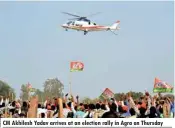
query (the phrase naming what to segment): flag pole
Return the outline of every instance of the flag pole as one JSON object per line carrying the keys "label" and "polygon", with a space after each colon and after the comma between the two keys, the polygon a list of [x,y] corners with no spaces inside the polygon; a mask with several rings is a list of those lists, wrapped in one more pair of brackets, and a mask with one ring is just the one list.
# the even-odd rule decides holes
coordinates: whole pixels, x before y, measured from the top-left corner
{"label": "flag pole", "polygon": [[72,94],[72,86],[71,88],[72,84],[72,80],[71,82],[72,78],[71,74],[72,75],[70,70],[69,77],[69,92],[71,96]]}

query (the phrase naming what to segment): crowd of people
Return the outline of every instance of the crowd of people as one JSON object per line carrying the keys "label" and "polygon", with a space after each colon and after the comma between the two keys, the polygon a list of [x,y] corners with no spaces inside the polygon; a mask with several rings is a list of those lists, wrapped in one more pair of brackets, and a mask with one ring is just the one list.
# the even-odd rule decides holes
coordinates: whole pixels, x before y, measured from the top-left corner
{"label": "crowd of people", "polygon": [[[64,98],[54,98],[46,100],[44,103],[39,103],[35,102],[36,104],[36,118],[174,118],[174,97],[167,97],[159,95],[158,95],[151,97],[148,92],[143,96],[138,99],[133,99],[130,93],[129,93],[124,97],[122,101],[116,101],[115,98],[110,98],[99,101],[95,103],[85,104],[87,103],[79,103],[79,96],[75,97],[71,96],[72,97],[68,98],[68,94],[65,95]],[[34,106],[31,102],[32,101],[16,101],[10,102],[7,97],[6,99],[1,98],[0,107],[0,114],[1,118],[30,118],[28,112],[29,114],[29,109]]]}

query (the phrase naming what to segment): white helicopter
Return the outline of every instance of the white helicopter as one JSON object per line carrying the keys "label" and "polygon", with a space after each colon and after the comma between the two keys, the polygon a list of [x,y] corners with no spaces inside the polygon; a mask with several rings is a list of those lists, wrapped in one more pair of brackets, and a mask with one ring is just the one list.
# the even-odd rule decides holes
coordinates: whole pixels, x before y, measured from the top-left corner
{"label": "white helicopter", "polygon": [[[70,18],[68,22],[62,25],[63,29],[64,27],[67,32],[69,28],[70,29],[79,31],[83,31],[85,36],[88,32],[97,31],[111,31],[113,34],[118,35],[115,32],[115,31],[120,29],[119,25],[120,23],[120,21],[119,20],[114,23],[114,24],[110,26],[106,26],[98,25],[97,24],[92,22],[88,19],[86,18],[88,17],[84,17],[80,16],[65,12],[62,12],[62,13],[70,15],[76,17],[76,18],[71,19]],[[89,15],[92,16],[98,14],[97,12],[96,14]]]}

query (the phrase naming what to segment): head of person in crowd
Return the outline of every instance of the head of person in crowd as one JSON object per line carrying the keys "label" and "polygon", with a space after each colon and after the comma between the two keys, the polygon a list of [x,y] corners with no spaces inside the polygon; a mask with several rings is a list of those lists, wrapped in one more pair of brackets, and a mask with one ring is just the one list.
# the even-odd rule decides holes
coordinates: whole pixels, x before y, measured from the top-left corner
{"label": "head of person in crowd", "polygon": [[74,113],[70,111],[69,113],[68,111],[67,118],[73,118],[74,117]]}
{"label": "head of person in crowd", "polygon": [[116,113],[117,107],[115,103],[113,101],[109,106],[111,112]]}
{"label": "head of person in crowd", "polygon": [[106,105],[102,103],[100,107],[102,110],[106,110]]}
{"label": "head of person in crowd", "polygon": [[156,108],[153,106],[150,108],[150,111],[149,118],[157,118],[158,117]]}
{"label": "head of person in crowd", "polygon": [[19,118],[20,116],[19,115],[19,111],[17,110],[15,110],[13,116],[11,117],[15,118]]}
{"label": "head of person in crowd", "polygon": [[119,118],[116,113],[114,113],[110,111],[105,113],[104,113],[101,118]]}
{"label": "head of person in crowd", "polygon": [[82,112],[83,110],[84,112],[85,108],[83,103],[80,103],[79,106]]}
{"label": "head of person in crowd", "polygon": [[89,104],[89,110],[91,111],[95,110],[95,105],[93,104]]}
{"label": "head of person in crowd", "polygon": [[89,108],[88,104],[84,104],[84,108],[86,112],[87,110],[88,112]]}
{"label": "head of person in crowd", "polygon": [[145,107],[141,107],[139,108],[140,114],[138,117],[139,118],[146,118],[148,116],[145,115],[146,111],[146,108]]}
{"label": "head of person in crowd", "polygon": [[[152,98],[149,94],[149,96],[145,94],[145,95],[133,100],[132,105],[131,103],[132,99],[131,99],[126,96],[128,98],[122,98],[121,102],[114,100],[110,100],[110,97],[108,100],[94,101],[89,104],[87,104],[83,102],[79,103],[78,98],[77,101],[71,100],[70,101],[66,100],[62,102],[63,112],[64,118],[137,118],[158,118],[173,117],[174,111],[174,98],[165,96],[158,97],[154,97]],[[12,113],[12,117],[17,118],[26,118],[29,108],[29,101],[21,101],[23,102],[15,101],[11,101],[10,110],[9,108],[8,113]],[[47,118],[48,115],[42,115],[42,113],[45,114],[48,112],[53,112],[55,116],[52,118],[57,118],[59,114],[59,107],[58,98],[54,97],[50,101],[48,100],[46,107],[43,103],[38,103],[38,112],[40,108],[41,109],[40,118]],[[5,99],[0,105],[1,108],[6,106]],[[168,111],[170,110],[166,113],[170,115],[165,116],[164,112],[166,107]],[[2,111],[1,118],[4,114],[4,110],[3,109]],[[46,113],[42,110],[44,106],[45,106],[44,110],[46,110]]]}
{"label": "head of person in crowd", "polygon": [[131,116],[135,116],[136,114],[135,110],[132,108],[131,107],[129,111],[131,115]]}
{"label": "head of person in crowd", "polygon": [[96,103],[95,107],[97,110],[101,108],[101,107],[100,103]]}

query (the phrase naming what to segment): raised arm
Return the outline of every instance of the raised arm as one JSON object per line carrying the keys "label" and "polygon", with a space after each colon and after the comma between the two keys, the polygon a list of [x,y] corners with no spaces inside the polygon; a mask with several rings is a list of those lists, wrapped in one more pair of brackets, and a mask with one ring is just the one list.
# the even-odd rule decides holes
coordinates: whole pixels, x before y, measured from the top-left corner
{"label": "raised arm", "polygon": [[164,103],[163,108],[163,114],[164,118],[169,118],[170,116],[170,106],[166,103]]}
{"label": "raised arm", "polygon": [[78,106],[79,104],[79,96],[77,94],[76,98]]}
{"label": "raised arm", "polygon": [[58,116],[59,118],[63,118],[64,117],[63,114],[63,103],[61,98],[58,98],[59,108]]}
{"label": "raised arm", "polygon": [[64,98],[63,104],[64,102],[66,107],[68,109],[69,108],[67,104],[67,99],[68,93],[67,93]]}
{"label": "raised arm", "polygon": [[106,111],[104,112],[106,112],[110,111],[109,104],[108,106],[108,102],[105,98],[105,103]]}
{"label": "raised arm", "polygon": [[47,103],[48,101],[47,99],[44,103],[44,107],[46,108],[47,107]]}
{"label": "raised arm", "polygon": [[119,112],[118,108],[118,104],[116,100],[117,99],[112,98],[114,102],[115,103],[117,108],[116,109],[117,112]]}
{"label": "raised arm", "polygon": [[64,98],[64,101],[66,104],[67,100],[68,93],[67,93]]}
{"label": "raised arm", "polygon": [[[148,105],[147,109],[145,113],[145,115],[146,115],[150,114],[151,102],[151,98],[149,96],[145,96],[147,97]],[[152,100],[152,105],[154,105],[154,100]]]}
{"label": "raised arm", "polygon": [[131,106],[135,111],[137,115],[140,115],[140,112],[134,102],[131,96],[129,98],[129,103]]}
{"label": "raised arm", "polygon": [[72,95],[71,96],[71,102],[72,100],[71,105],[71,109],[75,115],[76,111],[74,108],[74,99]]}

